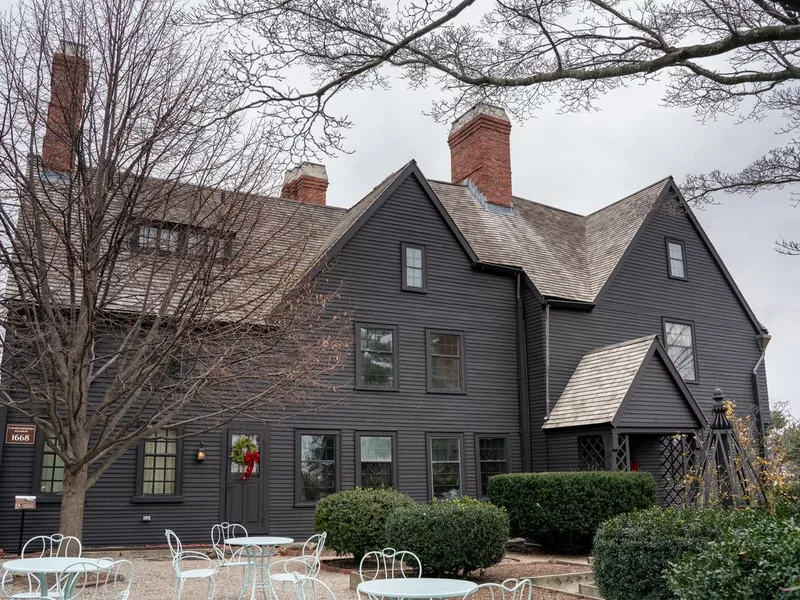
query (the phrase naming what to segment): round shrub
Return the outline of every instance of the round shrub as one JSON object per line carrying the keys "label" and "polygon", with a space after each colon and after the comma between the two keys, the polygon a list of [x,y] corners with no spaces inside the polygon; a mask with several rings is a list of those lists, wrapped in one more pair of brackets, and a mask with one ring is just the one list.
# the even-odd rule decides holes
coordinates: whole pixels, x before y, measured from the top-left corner
{"label": "round shrub", "polygon": [[589,547],[599,524],[613,516],[656,505],[656,486],[652,475],[644,472],[562,472],[507,474],[496,475],[489,479],[488,494],[491,503],[507,508],[509,516],[512,536],[529,536],[545,546],[551,547],[566,544]]}
{"label": "round shrub", "polygon": [[685,554],[701,550],[730,527],[760,519],[762,515],[753,511],[725,511],[718,509],[692,509],[655,508],[617,516],[601,525],[594,540],[593,551],[593,568],[598,586],[605,600],[675,600],[675,596],[670,590],[664,574],[671,561],[675,561]]}
{"label": "round shrub", "polygon": [[385,526],[387,519],[395,509],[414,505],[413,499],[406,495],[391,489],[367,489],[358,488],[331,494],[321,499],[316,506],[314,525],[316,532],[327,532],[326,546],[340,553],[352,553],[358,562],[368,552],[386,547]]}
{"label": "round shrub", "polygon": [[411,551],[419,557],[425,572],[436,576],[449,575],[453,576],[464,575],[476,569],[486,568],[496,564],[503,558],[509,535],[509,525],[506,511],[491,504],[467,498],[456,500],[446,500],[400,508],[391,515],[386,524],[386,535],[389,546],[399,550]]}
{"label": "round shrub", "polygon": [[731,528],[700,552],[686,555],[668,570],[666,576],[670,586],[676,595],[684,600],[764,600],[800,598],[800,582],[800,525],[794,520],[771,516],[757,522]]}

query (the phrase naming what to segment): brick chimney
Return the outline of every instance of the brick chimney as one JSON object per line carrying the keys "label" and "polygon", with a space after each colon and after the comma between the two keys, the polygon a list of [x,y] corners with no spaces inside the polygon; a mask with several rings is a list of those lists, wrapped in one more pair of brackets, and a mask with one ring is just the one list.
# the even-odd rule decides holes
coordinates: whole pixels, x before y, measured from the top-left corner
{"label": "brick chimney", "polygon": [[508,208],[512,206],[511,162],[510,155],[510,139],[511,123],[504,109],[490,105],[481,103],[466,112],[453,123],[448,139],[448,143],[451,151],[451,179],[453,183],[463,183],[468,179],[483,194],[489,203]]}
{"label": "brick chimney", "polygon": [[281,197],[318,205],[326,205],[326,191],[329,184],[326,169],[324,165],[307,162],[303,162],[297,167],[287,170],[282,188]]}
{"label": "brick chimney", "polygon": [[61,40],[61,51],[53,56],[51,75],[51,93],[47,117],[47,128],[45,133],[42,151],[42,162],[46,170],[61,172],[70,172],[74,164],[74,155],[72,151],[76,140],[80,133],[85,90],[88,73],[89,63],[85,56],[85,46]]}

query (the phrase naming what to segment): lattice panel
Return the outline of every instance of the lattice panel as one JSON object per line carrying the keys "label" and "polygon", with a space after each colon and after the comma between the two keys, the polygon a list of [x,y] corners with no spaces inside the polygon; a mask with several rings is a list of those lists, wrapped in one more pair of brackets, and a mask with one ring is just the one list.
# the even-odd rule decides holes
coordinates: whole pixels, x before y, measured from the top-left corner
{"label": "lattice panel", "polygon": [[584,436],[578,438],[579,454],[579,458],[581,466],[581,470],[589,471],[598,470],[605,470],[606,466],[604,441],[600,434],[595,436]]}
{"label": "lattice panel", "polygon": [[618,435],[618,445],[616,453],[616,467],[618,471],[630,471],[630,439],[628,435]]}
{"label": "lattice panel", "polygon": [[661,452],[663,472],[665,484],[665,501],[667,505],[682,505],[685,500],[685,485],[684,480],[694,463],[694,446],[692,437],[685,435],[665,436],[661,438]]}

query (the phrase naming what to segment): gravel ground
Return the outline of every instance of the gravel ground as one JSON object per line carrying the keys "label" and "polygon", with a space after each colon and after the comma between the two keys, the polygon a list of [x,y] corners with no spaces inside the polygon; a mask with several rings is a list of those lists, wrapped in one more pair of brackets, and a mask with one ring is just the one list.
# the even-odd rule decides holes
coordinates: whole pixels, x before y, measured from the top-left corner
{"label": "gravel ground", "polygon": [[[135,570],[135,575],[130,600],[170,600],[174,599],[175,579],[170,559],[162,558],[132,558]],[[580,567],[551,564],[540,556],[532,558],[521,555],[509,555],[501,564],[485,571],[479,579],[480,581],[499,580],[509,577],[527,577],[555,573],[566,573],[584,570]],[[330,587],[338,600],[358,600],[355,592],[349,588],[349,575],[321,570],[320,579]],[[207,583],[203,581],[191,581],[186,584],[182,598],[186,600],[204,600],[207,596]],[[231,598],[237,598],[242,584],[242,577],[240,569],[231,569],[229,586]],[[574,596],[570,596],[542,591],[534,589],[533,600],[574,600]],[[217,577],[215,599],[220,600],[225,598],[226,582],[226,573],[221,571]],[[287,585],[284,590],[277,589],[279,600],[293,600],[293,593]],[[16,587],[13,591],[23,591],[23,587]]]}

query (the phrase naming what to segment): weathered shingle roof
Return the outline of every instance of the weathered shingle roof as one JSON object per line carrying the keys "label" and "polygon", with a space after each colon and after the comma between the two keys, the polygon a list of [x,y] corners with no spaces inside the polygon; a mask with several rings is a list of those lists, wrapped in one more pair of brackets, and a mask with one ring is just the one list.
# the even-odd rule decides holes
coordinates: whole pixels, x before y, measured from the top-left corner
{"label": "weathered shingle roof", "polygon": [[551,413],[543,428],[548,429],[563,427],[610,423],[616,415],[634,380],[650,348],[655,341],[655,336],[645,337],[591,351],[584,355]]}
{"label": "weathered shingle roof", "polygon": [[593,302],[670,180],[664,179],[588,216],[582,216],[515,196],[513,211],[495,211],[483,206],[466,185],[432,181],[430,185],[482,262],[522,268],[543,296],[589,302]]}

